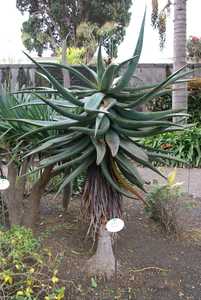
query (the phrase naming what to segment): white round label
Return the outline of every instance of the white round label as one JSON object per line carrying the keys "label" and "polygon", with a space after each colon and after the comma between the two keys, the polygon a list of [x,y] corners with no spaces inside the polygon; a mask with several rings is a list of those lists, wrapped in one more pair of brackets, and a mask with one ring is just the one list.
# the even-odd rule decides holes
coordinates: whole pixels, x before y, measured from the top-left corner
{"label": "white round label", "polygon": [[0,178],[0,190],[6,190],[9,186],[10,185],[9,181],[5,178]]}
{"label": "white round label", "polygon": [[124,221],[122,219],[118,218],[114,218],[110,220],[109,220],[106,225],[106,228],[108,231],[113,233],[121,231],[124,227]]}

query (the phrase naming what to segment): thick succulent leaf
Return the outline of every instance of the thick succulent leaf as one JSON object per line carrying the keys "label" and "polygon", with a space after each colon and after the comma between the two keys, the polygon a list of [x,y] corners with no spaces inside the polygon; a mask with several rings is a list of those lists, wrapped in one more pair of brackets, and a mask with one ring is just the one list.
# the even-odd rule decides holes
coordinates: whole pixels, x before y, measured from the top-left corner
{"label": "thick succulent leaf", "polygon": [[134,130],[124,129],[115,124],[112,124],[112,128],[113,128],[117,131],[122,134],[126,137],[132,137],[141,138],[155,135],[160,134],[165,132],[180,131],[184,129],[181,127],[170,127],[166,128],[162,127],[158,127],[146,130],[142,130],[140,131]]}
{"label": "thick succulent leaf", "polygon": [[94,157],[93,155],[87,158],[72,172],[66,177],[65,178],[63,182],[60,186],[58,191],[55,197],[62,191],[65,186],[71,182],[84,171],[86,171],[89,166],[94,162]]}
{"label": "thick succulent leaf", "polygon": [[106,161],[104,159],[103,161],[100,165],[102,173],[105,178],[112,187],[117,191],[123,195],[129,198],[133,198],[133,196],[129,193],[120,188],[120,187],[116,181],[115,183],[115,181],[112,177],[109,170],[108,170]]}
{"label": "thick succulent leaf", "polygon": [[[68,118],[71,118],[75,120],[81,120],[85,119],[85,117],[81,115],[77,114],[75,114],[68,112],[68,111],[61,108],[51,100],[48,100],[42,96],[38,94],[33,93],[35,94],[34,95],[40,99],[54,110],[59,114]],[[63,100],[64,104],[65,106],[65,100]],[[58,100],[54,101],[57,102],[57,101]]]}
{"label": "thick succulent leaf", "polygon": [[154,98],[155,98],[156,93],[161,90],[161,89],[173,84],[179,79],[192,73],[194,71],[189,71],[182,73],[181,72],[187,67],[185,66],[184,66],[177,71],[171,75],[166,79],[159,84],[154,88],[143,96],[139,98],[139,99],[132,103],[126,106],[131,108],[134,107],[141,105]]}
{"label": "thick succulent leaf", "polygon": [[110,150],[113,157],[115,157],[117,154],[119,149],[120,141],[119,135],[114,130],[110,130],[106,133],[105,138],[105,140]]}
{"label": "thick succulent leaf", "polygon": [[106,152],[106,147],[105,143],[103,139],[95,140],[97,139],[92,139],[92,143],[93,143],[96,149],[97,156],[96,163],[97,165],[101,165],[100,164],[103,160],[105,156]]}
{"label": "thick succulent leaf", "polygon": [[84,150],[83,154],[82,154],[75,158],[67,162],[61,164],[54,168],[55,173],[56,172],[61,171],[66,168],[70,167],[82,162],[90,156],[91,158],[92,153],[96,152],[95,151],[93,146],[88,146],[90,147],[86,147],[88,148]]}
{"label": "thick succulent leaf", "polygon": [[123,66],[124,68],[125,66],[126,65],[134,60],[137,56],[133,56],[135,57],[132,57],[118,64],[116,71],[117,74]]}
{"label": "thick succulent leaf", "polygon": [[110,64],[106,69],[103,75],[101,83],[101,90],[104,91],[108,91],[112,85],[114,78],[116,72],[117,66],[116,64]]}
{"label": "thick succulent leaf", "polygon": [[127,169],[118,161],[116,161],[116,163],[118,167],[126,179],[129,183],[134,185],[136,187],[140,189],[141,191],[146,192],[145,188],[140,183],[132,174],[131,176],[131,173],[127,171]]}
{"label": "thick succulent leaf", "polygon": [[183,117],[188,116],[184,113],[182,113],[184,111],[180,109],[176,110],[170,110],[154,112],[140,112],[135,110],[127,109],[123,109],[119,107],[114,107],[115,111],[117,111],[119,115],[125,118],[138,121],[148,121],[159,120],[171,117],[172,115],[175,116],[180,112]]}
{"label": "thick succulent leaf", "polygon": [[82,137],[82,135],[78,133],[78,134],[73,133],[71,134],[65,135],[55,138],[50,139],[31,151],[28,152],[24,157],[32,156],[34,154],[39,153],[48,149],[57,144],[62,143],[60,142],[65,142],[67,145],[68,141],[70,143],[75,140]]}
{"label": "thick succulent leaf", "polygon": [[180,162],[187,165],[188,163],[186,161],[171,155],[158,152],[154,152],[153,150],[153,152],[150,151],[149,150],[148,155],[150,159],[150,160],[154,161],[152,160],[158,160],[156,159],[161,158],[163,159],[163,163],[164,161],[164,159],[172,160],[179,162]]}
{"label": "thick succulent leaf", "polygon": [[95,130],[95,129],[88,128],[84,127],[75,127],[73,126],[69,128],[72,130],[78,130],[76,131],[81,132],[88,135],[100,137],[104,135],[108,130],[110,127],[110,121],[108,117],[104,116],[101,123],[100,127],[101,128],[96,131]]}
{"label": "thick succulent leaf", "polygon": [[24,51],[24,53],[39,69],[47,76],[49,80],[57,91],[67,100],[72,103],[78,106],[83,106],[83,103],[76,99],[70,91],[62,86],[63,85],[59,83],[44,67],[38,63],[26,53]]}
{"label": "thick succulent leaf", "polygon": [[145,25],[146,11],[145,11],[141,26],[141,27],[137,43],[134,53],[134,57],[133,60],[130,61],[126,70],[116,85],[114,89],[112,89],[113,92],[117,92],[122,90],[123,88],[127,86],[129,82],[137,67],[140,57],[142,49],[144,36],[144,29]]}
{"label": "thick succulent leaf", "polygon": [[97,73],[99,82],[101,82],[103,74],[104,74],[105,70],[105,65],[102,55],[102,47],[100,43],[98,50],[97,63]]}
{"label": "thick succulent leaf", "polygon": [[61,130],[62,128],[64,129],[69,127],[73,125],[79,124],[80,123],[76,121],[69,118],[70,119],[65,118],[65,120],[61,121],[45,121],[39,120],[21,119],[6,119],[4,120],[11,121],[18,123],[20,122],[32,125],[39,127],[38,132],[43,130],[60,128]]}
{"label": "thick succulent leaf", "polygon": [[[12,110],[23,107],[38,105],[46,105],[46,103],[44,103],[44,101],[36,99],[37,100],[32,100],[28,102],[26,102],[19,104],[16,105],[9,109],[11,109]],[[50,101],[54,104],[59,107],[72,108],[76,108],[78,107],[66,100],[60,100],[46,99],[45,97],[45,99]],[[33,93],[34,95],[34,92]],[[38,97],[38,94],[37,95]]]}
{"label": "thick succulent leaf", "polygon": [[45,63],[41,63],[41,65],[45,65],[43,66],[47,67],[49,66],[58,68],[67,70],[71,72],[78,78],[85,83],[90,87],[92,88],[96,88],[96,85],[81,73],[79,71],[72,67],[68,65],[65,65],[56,63],[48,62],[43,62]]}
{"label": "thick succulent leaf", "polygon": [[175,124],[171,122],[167,121],[157,121],[159,120],[148,121],[144,122],[139,120],[137,121],[119,116],[113,111],[109,111],[111,112],[109,116],[109,117],[113,122],[126,129],[139,129],[149,127],[153,127],[160,126],[162,127],[175,126]]}
{"label": "thick succulent leaf", "polygon": [[90,112],[94,112],[94,111],[96,112],[100,105],[102,101],[105,96],[106,95],[100,92],[98,93],[96,93],[89,97],[85,98],[85,102],[86,100],[84,107],[85,111]]}
{"label": "thick succulent leaf", "polygon": [[134,164],[134,162],[133,161],[128,159],[123,153],[118,153],[115,159],[131,176],[135,177],[135,178],[138,183],[138,187],[142,189],[143,189],[144,182],[145,183]]}
{"label": "thick succulent leaf", "polygon": [[96,84],[97,86],[98,84],[98,76],[96,72],[91,68],[88,66],[84,64],[81,64],[81,66],[89,72],[94,80]]}
{"label": "thick succulent leaf", "polygon": [[[112,166],[113,166],[113,170],[119,184],[124,187],[124,189],[130,192],[136,196],[136,197],[144,202],[145,202],[143,198],[138,191],[136,187],[136,182],[133,176],[130,176],[124,169],[122,173],[122,171],[120,166],[119,166],[114,162]],[[131,180],[128,179],[131,178]],[[134,183],[135,187],[133,185]]]}
{"label": "thick succulent leaf", "polygon": [[98,113],[96,117],[95,126],[95,132],[94,136],[96,137],[98,129],[100,128],[102,120],[103,120],[104,114],[105,113]]}
{"label": "thick succulent leaf", "polygon": [[75,143],[71,146],[69,146],[60,153],[46,158],[41,161],[40,164],[41,167],[46,167],[55,164],[64,160],[72,157],[84,150],[89,144],[89,139],[88,139],[85,138],[80,141],[76,143]]}
{"label": "thick succulent leaf", "polygon": [[[146,167],[150,169],[161,176],[166,179],[166,177],[156,168],[150,163],[148,159],[149,159],[147,154],[139,147],[135,144],[130,143],[139,149],[145,156],[144,155],[140,155],[139,156],[139,151],[132,151],[134,149],[130,149],[130,146],[129,147],[125,147],[126,145],[121,149],[120,153],[122,153],[121,151],[122,151],[129,157],[134,160],[138,163],[142,165],[144,167]],[[132,150],[130,151],[128,150]],[[140,153],[141,154],[141,152]]]}
{"label": "thick succulent leaf", "polygon": [[125,139],[121,139],[120,142],[120,146],[125,152],[130,154],[135,158],[137,158],[144,161],[148,161],[148,157],[145,151],[134,143],[134,142],[123,140]]}

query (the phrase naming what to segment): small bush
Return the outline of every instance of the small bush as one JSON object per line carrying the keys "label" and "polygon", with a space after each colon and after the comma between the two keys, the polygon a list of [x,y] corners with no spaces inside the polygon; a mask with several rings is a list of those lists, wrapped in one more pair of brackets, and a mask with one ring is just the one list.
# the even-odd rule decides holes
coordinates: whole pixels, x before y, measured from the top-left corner
{"label": "small bush", "polygon": [[180,190],[180,185],[174,184],[172,185],[168,184],[164,185],[160,185],[156,182],[155,182],[150,189],[146,197],[146,201],[148,205],[145,209],[146,212],[149,216],[151,218],[155,221],[159,222],[168,234],[169,233],[176,233],[177,231],[177,224],[175,214],[176,209],[175,209],[178,198],[181,197],[182,193],[181,188]]}
{"label": "small bush", "polygon": [[0,299],[11,300],[37,300],[41,299],[48,300],[60,300],[64,299],[65,288],[60,286],[60,281],[57,275],[57,271],[58,261],[52,258],[52,256],[49,250],[42,249],[38,240],[34,238],[31,231],[22,227],[16,226],[7,231],[0,230]]}

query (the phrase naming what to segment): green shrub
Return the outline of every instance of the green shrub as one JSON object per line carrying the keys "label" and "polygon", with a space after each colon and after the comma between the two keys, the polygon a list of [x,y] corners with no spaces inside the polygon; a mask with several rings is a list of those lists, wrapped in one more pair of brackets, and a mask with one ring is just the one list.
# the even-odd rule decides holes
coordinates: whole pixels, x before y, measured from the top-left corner
{"label": "green shrub", "polygon": [[179,185],[175,184],[176,185],[168,185],[170,184],[160,185],[156,180],[153,185],[151,187],[149,191],[146,196],[146,203],[148,204],[145,208],[146,213],[153,219],[157,221],[159,220],[158,205],[159,202],[167,202],[176,199],[182,195],[181,189]]}
{"label": "green shrub", "polygon": [[152,185],[146,197],[146,201],[147,205],[145,210],[152,219],[160,223],[167,233],[171,234],[172,233],[177,233],[178,228],[177,223],[176,217],[177,205],[180,201],[182,193],[181,187],[182,183],[175,183],[176,173],[176,169],[169,174],[167,179],[167,183],[163,185],[159,185],[157,181]]}
{"label": "green shrub", "polygon": [[64,287],[60,287],[60,281],[57,275],[58,260],[53,259],[49,249],[42,249],[38,240],[34,238],[31,230],[16,226],[7,231],[0,230],[0,299],[11,300],[36,300],[40,299],[49,300],[60,300],[64,299]]}
{"label": "green shrub", "polygon": [[188,130],[181,132],[173,132],[167,133],[153,137],[144,138],[143,142],[146,146],[150,147],[154,147],[154,148],[159,150],[163,150],[171,155],[175,156],[180,159],[184,160],[187,164],[171,160],[164,159],[155,163],[158,165],[164,165],[182,167],[188,165],[192,167],[201,167],[201,128],[195,127]]}

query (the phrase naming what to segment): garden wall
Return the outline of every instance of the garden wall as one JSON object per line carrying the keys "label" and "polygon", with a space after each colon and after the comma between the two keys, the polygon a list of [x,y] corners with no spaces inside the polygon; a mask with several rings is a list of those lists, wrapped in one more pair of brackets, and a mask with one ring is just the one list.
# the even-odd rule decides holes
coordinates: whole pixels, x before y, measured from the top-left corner
{"label": "garden wall", "polygon": [[[10,65],[0,65],[0,83],[4,86],[13,91],[17,90],[23,86],[41,86],[45,84],[45,81],[37,74],[35,65],[30,64],[26,64],[22,65],[16,64]],[[136,73],[129,85],[134,86],[148,83],[149,84],[159,82],[164,79],[171,74],[172,70],[172,64],[139,64]],[[189,68],[194,69],[194,71],[191,77],[195,77],[200,76],[201,78],[201,70],[195,70],[201,67],[201,64],[188,64]],[[56,77],[62,81],[62,74],[60,70],[56,70],[55,68],[51,68],[50,70]],[[81,85],[81,81],[80,83],[74,76],[71,76],[71,85]],[[86,74],[86,70],[79,66],[76,66],[77,69],[82,71],[85,75],[89,76],[89,74]]]}

